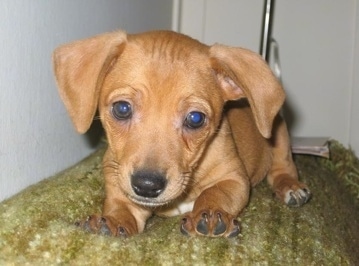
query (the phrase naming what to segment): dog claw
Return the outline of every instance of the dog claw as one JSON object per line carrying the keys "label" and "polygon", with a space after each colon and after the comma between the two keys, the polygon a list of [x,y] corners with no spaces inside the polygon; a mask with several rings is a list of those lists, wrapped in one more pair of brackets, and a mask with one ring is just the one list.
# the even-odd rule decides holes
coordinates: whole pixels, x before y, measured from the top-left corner
{"label": "dog claw", "polygon": [[108,236],[112,235],[111,231],[107,225],[107,222],[105,218],[103,217],[101,217],[99,222],[100,226],[98,230],[98,232],[99,234]]}
{"label": "dog claw", "polygon": [[123,237],[127,237],[128,235],[128,233],[125,228],[120,226],[119,228],[118,226],[117,232],[117,236]]}
{"label": "dog claw", "polygon": [[230,238],[238,236],[240,232],[240,223],[236,220],[234,219],[232,223],[233,223],[234,228],[233,229],[229,234],[227,237]]}
{"label": "dog claw", "polygon": [[240,230],[239,222],[231,217],[229,214],[220,211],[212,212],[205,211],[199,216],[197,222],[194,214],[190,214],[182,219],[182,223],[180,229],[182,234],[186,236],[196,235],[201,235],[215,237],[223,236],[226,237],[234,237],[239,234]]}
{"label": "dog claw", "polygon": [[286,192],[288,193],[285,202],[286,200],[286,204],[291,207],[299,207],[306,203],[310,198],[311,196],[311,194],[309,190],[305,188],[301,189],[299,189],[295,191],[291,190],[292,191]]}
{"label": "dog claw", "polygon": [[227,228],[226,224],[223,221],[221,217],[221,215],[219,212],[217,215],[218,219],[218,221],[215,227],[213,234],[216,235],[221,235],[226,232]]}
{"label": "dog claw", "polygon": [[204,235],[207,235],[209,233],[208,224],[208,217],[206,213],[204,213],[203,215],[202,213],[202,218],[198,223],[196,229],[198,232]]}
{"label": "dog claw", "polygon": [[124,227],[122,226],[118,226],[116,227],[111,221],[110,217],[106,217],[97,215],[93,215],[89,216],[85,219],[81,221],[76,222],[75,225],[83,229],[84,231],[101,235],[108,236],[118,236],[125,237],[129,236],[128,230]]}
{"label": "dog claw", "polygon": [[187,218],[183,218],[182,221],[180,229],[181,233],[186,236],[190,236],[190,233],[186,230],[185,225],[187,224],[188,220]]}
{"label": "dog claw", "polygon": [[89,216],[83,221],[79,221],[75,222],[75,226],[80,227],[84,230],[88,232],[91,232],[92,230],[90,224],[91,216]]}

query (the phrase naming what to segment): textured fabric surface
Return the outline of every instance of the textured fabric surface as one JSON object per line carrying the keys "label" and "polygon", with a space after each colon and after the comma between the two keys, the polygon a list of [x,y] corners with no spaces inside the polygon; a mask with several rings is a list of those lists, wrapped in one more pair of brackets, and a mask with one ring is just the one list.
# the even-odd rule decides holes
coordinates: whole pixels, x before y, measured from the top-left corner
{"label": "textured fabric surface", "polygon": [[103,148],[70,169],[30,187],[0,204],[0,265],[139,265],[235,265],[242,264],[297,265],[359,265],[359,162],[352,152],[345,149],[335,141],[331,143],[332,160],[328,160],[312,156],[295,156],[301,179],[308,184],[314,196],[308,204],[300,208],[288,208],[274,198],[265,181],[253,189],[249,205],[240,216],[242,230],[240,235],[233,239],[213,239],[202,237],[189,238],[181,235],[179,228],[181,217],[167,218],[152,217],[144,233],[125,239],[95,235],[84,232],[73,225],[75,221],[95,212],[100,212],[104,196],[101,161],[104,152]]}

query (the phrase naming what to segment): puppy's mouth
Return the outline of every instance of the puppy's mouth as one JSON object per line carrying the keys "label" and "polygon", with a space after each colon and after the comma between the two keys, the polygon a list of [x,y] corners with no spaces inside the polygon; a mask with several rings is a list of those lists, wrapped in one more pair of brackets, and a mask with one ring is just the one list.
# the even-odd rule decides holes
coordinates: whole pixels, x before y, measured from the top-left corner
{"label": "puppy's mouth", "polygon": [[134,171],[131,175],[131,178],[129,184],[130,186],[125,190],[128,198],[133,202],[139,205],[152,208],[160,207],[166,205],[170,205],[182,192],[182,188],[183,178],[171,178],[167,175],[166,171],[159,171],[149,170],[145,168]]}
{"label": "puppy's mouth", "polygon": [[154,207],[159,207],[170,204],[171,200],[163,201],[161,201],[157,199],[147,198],[134,196],[132,195],[128,195],[128,198],[135,203],[139,205],[141,205],[147,207],[156,208]]}

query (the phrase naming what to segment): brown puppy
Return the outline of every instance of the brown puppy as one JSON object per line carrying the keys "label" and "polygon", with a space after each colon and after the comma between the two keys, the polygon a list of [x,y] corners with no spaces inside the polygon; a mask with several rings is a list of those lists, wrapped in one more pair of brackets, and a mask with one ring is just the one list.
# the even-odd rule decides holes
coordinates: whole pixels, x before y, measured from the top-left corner
{"label": "brown puppy", "polygon": [[102,215],[94,215],[79,223],[85,229],[98,233],[127,236],[142,232],[147,219],[154,213],[168,216],[185,214],[180,228],[184,234],[229,237],[236,236],[241,230],[236,218],[247,204],[251,187],[267,176],[269,183],[280,200],[291,206],[300,206],[310,198],[309,188],[298,181],[297,171],[292,159],[288,135],[285,123],[278,114],[285,97],[280,85],[260,56],[248,50],[220,45],[208,46],[181,34],[165,31],[158,31],[132,35],[119,31],[97,36],[65,45],[56,49],[53,56],[55,72],[60,94],[78,132],[83,133],[90,127],[97,108],[108,139],[109,146],[103,161],[104,173],[106,184],[106,196]]}

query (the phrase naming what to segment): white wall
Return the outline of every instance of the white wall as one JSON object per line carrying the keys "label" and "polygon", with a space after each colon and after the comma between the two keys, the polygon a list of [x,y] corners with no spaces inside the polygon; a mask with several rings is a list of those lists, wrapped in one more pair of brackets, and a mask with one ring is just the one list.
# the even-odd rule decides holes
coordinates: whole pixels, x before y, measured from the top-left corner
{"label": "white wall", "polygon": [[[290,109],[287,113],[292,135],[297,136],[328,136],[336,139],[347,145],[351,145],[359,155],[359,4],[359,0],[347,0],[343,1],[331,0],[276,0],[273,36],[279,43],[284,87],[287,93],[287,101]],[[212,0],[182,0],[181,13],[180,31],[191,35],[209,44],[220,42],[230,45],[246,47],[259,52],[261,26],[264,1],[242,0],[224,0],[220,1]]]}
{"label": "white wall", "polygon": [[[350,142],[349,135],[352,122],[350,118],[353,93],[353,79],[355,32],[355,0],[338,1],[334,0],[318,0],[314,1],[306,0],[299,1],[277,0],[274,30],[274,35],[281,47],[281,52],[283,75],[283,82],[295,115],[295,121],[292,128],[292,133],[301,136],[329,136],[339,140],[347,146]],[[355,100],[359,105],[359,98]]]}
{"label": "white wall", "polygon": [[172,1],[162,0],[108,0],[104,1],[90,0],[78,0],[72,1],[54,0],[50,1],[44,0],[33,1],[17,0],[0,0],[0,9],[0,136],[0,200],[8,197],[28,186],[65,168],[81,159],[92,151],[94,147],[86,136],[81,136],[76,133],[59,98],[52,73],[51,52],[59,44],[107,31],[123,28],[130,32],[134,32],[161,28],[170,29],[172,21]]}
{"label": "white wall", "polygon": [[356,10],[355,8],[356,16],[354,22],[356,26],[355,33],[355,45],[353,55],[353,63],[352,80],[353,82],[351,88],[352,88],[351,99],[351,113],[349,142],[351,146],[355,149],[357,155],[359,156],[359,1],[356,1]]}

